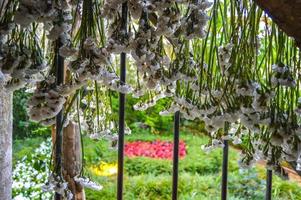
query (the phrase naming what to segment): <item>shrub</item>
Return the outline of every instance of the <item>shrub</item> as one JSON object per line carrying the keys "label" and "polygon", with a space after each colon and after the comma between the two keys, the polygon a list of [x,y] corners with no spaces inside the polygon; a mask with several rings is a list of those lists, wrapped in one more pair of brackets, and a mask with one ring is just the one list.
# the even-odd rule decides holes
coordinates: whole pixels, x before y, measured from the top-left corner
{"label": "shrub", "polygon": [[301,194],[300,185],[297,184],[297,183],[285,180],[283,180],[280,178],[276,176],[273,176],[272,190],[272,194],[274,198],[274,199],[279,200],[285,199],[288,200],[301,200]]}
{"label": "shrub", "polygon": [[48,163],[50,159],[51,153],[51,143],[50,139],[46,141],[41,143],[40,143],[39,147],[34,150],[34,151],[29,153],[15,163],[13,173],[13,195],[14,199],[29,200],[51,199],[51,193],[46,193],[41,190],[41,186],[44,185],[48,177],[49,169]]}
{"label": "shrub", "polygon": [[[187,145],[187,156],[180,160],[179,171],[179,200],[211,200],[220,199],[221,165],[222,153],[221,149],[215,150],[208,154],[203,153],[199,147],[207,142],[207,138],[192,135],[181,131],[181,139],[185,141]],[[124,196],[124,200],[131,200],[135,199],[144,200],[161,200],[170,199],[172,179],[171,175],[172,169],[172,162],[169,160],[161,160],[138,157],[132,159],[125,157]],[[230,149],[229,168],[229,200],[255,200],[264,199],[265,191],[265,170],[257,166],[255,170],[238,170],[237,159],[238,155],[237,151]],[[28,156],[16,164],[23,163],[27,168],[17,168],[14,173],[14,177],[15,181],[27,181],[32,183],[29,189],[20,188],[14,191],[14,196],[21,195],[28,197],[36,190],[35,194],[41,192],[39,186],[33,190],[32,185],[37,182],[36,178],[37,174],[45,175],[43,167],[44,160],[49,160],[49,158],[44,158],[42,153],[42,158],[37,155]],[[108,150],[109,143],[105,141],[94,141],[88,138],[84,137],[85,153],[87,168],[94,164],[99,164],[100,161],[109,162],[116,162],[117,158],[117,152]],[[93,180],[104,186],[103,191],[94,191],[86,189],[86,195],[88,200],[111,200],[116,199],[116,176],[108,177],[100,177],[93,174],[89,171],[85,171]],[[301,200],[301,191],[299,186],[295,183],[284,181],[279,178],[274,176],[273,181],[273,199],[278,200]],[[39,146],[43,138],[37,138],[21,141],[19,140],[14,143],[14,157],[20,159],[26,155],[31,155],[35,148]],[[140,134],[135,133],[126,137],[126,141],[133,141],[138,140],[151,141],[159,138],[162,140],[172,140],[171,135],[164,134],[160,136],[148,133]],[[32,197],[31,199],[40,199]]]}
{"label": "shrub", "polygon": [[265,189],[265,181],[259,178],[255,169],[249,169],[245,170],[241,169],[233,172],[229,174],[229,192],[235,196],[237,198],[241,198],[247,200],[260,199],[264,199]]}
{"label": "shrub", "polygon": [[24,157],[26,156],[30,156],[40,145],[45,139],[41,137],[38,137],[34,138],[20,139],[14,140],[13,149],[13,160],[15,164],[16,162],[16,161],[20,160]]}
{"label": "shrub", "polygon": [[142,174],[151,174],[155,176],[157,175],[164,174],[171,174],[172,168],[172,162],[167,160],[149,159],[151,158],[136,157],[138,158],[126,158],[125,163],[125,171],[128,175],[132,176],[136,176]]}
{"label": "shrub", "polygon": [[[207,143],[207,137],[201,137],[181,132],[181,139],[186,142],[187,154],[185,158],[180,160],[179,171],[184,172],[195,174],[210,174],[217,173],[221,168],[222,158],[220,149],[213,151],[209,154],[204,153],[201,149],[201,145]],[[132,176],[143,174],[149,174],[158,175],[163,173],[171,174],[172,168],[172,161],[154,159],[139,157],[131,158],[125,157],[125,172]],[[109,144],[107,141],[94,141],[88,138],[84,138],[85,149],[84,147],[86,163],[88,165],[95,165],[102,161],[110,163],[112,162],[116,162],[117,158],[117,152],[108,150]],[[134,141],[138,140],[145,141],[153,141],[159,138],[163,141],[171,141],[172,137],[166,134],[158,136],[153,134],[146,133],[140,134],[134,132],[131,136],[126,136],[126,141]],[[238,168],[236,163],[237,157],[236,153],[230,152],[230,170],[234,170]]]}
{"label": "shrub", "polygon": [[87,165],[96,165],[100,163],[101,161],[108,162],[108,163],[115,162],[117,158],[117,151],[113,150],[109,150],[109,142],[108,142],[104,140],[98,140],[100,141],[93,140],[87,137],[84,137],[83,144],[84,142],[84,149],[83,147],[85,161]]}
{"label": "shrub", "polygon": [[[133,109],[133,106],[141,100],[134,99],[131,95],[127,95],[126,98],[126,121],[130,127],[131,128],[133,128],[137,122],[140,122],[148,126],[153,133],[158,132],[166,132],[170,130],[173,126],[173,119],[170,115],[170,117],[163,117],[159,115],[159,112],[165,108],[169,101],[168,99],[163,99],[159,100],[155,106],[145,111],[137,111]],[[118,113],[119,105],[118,97],[117,93],[112,93],[112,103],[113,113],[115,120],[118,120],[118,117],[116,113]]]}
{"label": "shrub", "polygon": [[[143,175],[125,178],[124,199],[127,200],[137,199],[142,200],[169,200],[171,197],[171,176],[162,174],[164,175],[154,176],[150,174],[148,175]],[[215,177],[210,175],[202,177],[202,176],[188,174],[186,173],[181,173],[179,183],[179,199],[196,200],[202,199],[207,200],[215,199],[213,197],[218,196],[218,190],[216,190],[216,186]],[[89,190],[86,190],[86,194],[89,200],[112,200],[116,198],[115,182],[111,182],[106,185],[106,189],[102,191],[97,192]]]}
{"label": "shrub", "polygon": [[14,92],[13,99],[13,134],[14,139],[22,139],[26,137],[34,137],[41,136],[46,137],[50,135],[51,131],[49,128],[42,126],[35,122],[30,121],[28,116],[27,113],[27,102],[30,96],[30,94],[26,92],[25,93],[25,89],[21,89],[19,90]]}

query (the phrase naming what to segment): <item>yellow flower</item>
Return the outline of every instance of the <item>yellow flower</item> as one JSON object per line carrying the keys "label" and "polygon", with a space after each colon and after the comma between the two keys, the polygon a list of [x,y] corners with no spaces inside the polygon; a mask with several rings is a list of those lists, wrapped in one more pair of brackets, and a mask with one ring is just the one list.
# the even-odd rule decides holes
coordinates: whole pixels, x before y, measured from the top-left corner
{"label": "yellow flower", "polygon": [[108,163],[102,162],[97,166],[91,167],[91,171],[95,174],[99,176],[111,176],[117,174],[117,163]]}

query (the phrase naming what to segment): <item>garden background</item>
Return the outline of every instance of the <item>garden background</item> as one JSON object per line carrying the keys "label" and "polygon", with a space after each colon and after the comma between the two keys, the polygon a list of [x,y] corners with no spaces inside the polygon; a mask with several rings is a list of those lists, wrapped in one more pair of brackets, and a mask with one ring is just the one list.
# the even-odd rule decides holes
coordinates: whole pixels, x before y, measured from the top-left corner
{"label": "garden background", "polygon": [[[16,200],[23,199],[44,199],[51,195],[42,192],[40,188],[47,180],[49,170],[48,166],[51,153],[50,129],[29,121],[26,112],[26,102],[30,95],[23,90],[14,93],[14,156],[14,176],[13,193]],[[179,200],[212,200],[220,198],[221,169],[222,159],[222,149],[218,149],[206,154],[200,146],[207,144],[209,140],[201,122],[192,122],[182,119],[180,138],[185,144],[186,156],[180,159],[179,167]],[[125,200],[166,200],[170,199],[172,179],[171,175],[173,162],[169,159],[142,157],[125,157]],[[84,161],[87,174],[92,179],[104,187],[101,191],[85,189],[87,200],[111,200],[116,199],[117,151],[109,148],[111,144],[105,140],[95,141],[84,135]],[[127,95],[126,121],[132,133],[126,136],[126,144],[136,141],[172,141],[173,136],[172,117],[163,117],[157,114],[166,101],[162,100],[152,109],[141,112],[134,111],[133,106],[137,100]],[[239,147],[231,147],[229,161],[229,200],[264,200],[266,171],[265,166],[257,163],[256,167],[248,169],[240,169],[238,164],[239,158]],[[301,199],[301,187],[296,181],[288,181],[274,174],[273,179],[273,200],[296,200]],[[116,94],[112,100],[116,113],[118,108],[118,99]]]}
{"label": "garden background", "polygon": [[[0,30],[1,34],[0,47],[0,109],[1,132],[0,159],[0,198],[10,200],[11,162],[11,150],[13,145],[13,196],[14,200],[41,199],[51,199],[50,191],[56,191],[56,196],[71,199],[77,193],[71,190],[71,184],[81,191],[84,186],[87,199],[116,199],[117,143],[121,155],[123,144],[122,139],[124,131],[123,106],[126,105],[125,130],[126,135],[125,154],[125,199],[171,199],[173,122],[178,122],[168,115],[181,116],[179,199],[220,199],[222,151],[218,147],[223,147],[225,141],[231,143],[229,166],[229,199],[264,199],[266,168],[277,175],[273,179],[273,199],[300,199],[300,187],[296,182],[288,181],[280,166],[290,166],[300,173],[301,169],[301,91],[300,39],[279,23],[275,13],[269,19],[269,8],[264,12],[252,1],[233,1],[229,0],[203,1],[158,1],[151,6],[140,1],[134,7],[131,1],[104,1],[100,0],[72,1],[72,5],[65,0],[49,1],[46,7],[41,1],[0,1]],[[78,125],[79,130],[74,130],[74,141],[80,148],[63,145],[63,127],[69,120]],[[64,147],[73,153],[70,165],[74,164],[75,174],[63,173],[66,155],[61,151]],[[10,118],[13,112],[13,135]],[[80,163],[76,163],[77,155],[81,155]],[[286,35],[283,31],[294,37],[296,41]],[[102,189],[94,192],[87,188]],[[260,162],[250,169],[255,161]],[[11,135],[15,138],[11,146]],[[65,68],[67,74],[63,83]],[[122,101],[126,95],[126,104]],[[14,92],[14,99],[9,98]],[[284,29],[279,29],[275,23]]]}

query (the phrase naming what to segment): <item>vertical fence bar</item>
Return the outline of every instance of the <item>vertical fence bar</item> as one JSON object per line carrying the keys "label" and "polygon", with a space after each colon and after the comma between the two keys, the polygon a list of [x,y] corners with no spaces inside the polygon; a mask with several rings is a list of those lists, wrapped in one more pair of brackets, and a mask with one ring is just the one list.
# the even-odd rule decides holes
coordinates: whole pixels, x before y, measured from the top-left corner
{"label": "vertical fence bar", "polygon": [[172,200],[177,200],[178,198],[178,173],[179,155],[179,129],[180,117],[180,113],[181,112],[177,111],[174,116],[174,138],[173,155],[173,175],[172,192]]}
{"label": "vertical fence bar", "polygon": [[[63,108],[58,114],[56,117],[56,127],[55,146],[55,171],[57,175],[61,176],[62,174],[62,139],[63,119]],[[60,38],[56,41],[56,51],[55,60],[56,80],[56,85],[60,85],[63,84],[64,80],[64,59],[63,57],[59,55],[59,50],[62,45]],[[62,198],[61,194],[55,193],[55,200],[61,200]]]}
{"label": "vertical fence bar", "polygon": [[[125,119],[125,94],[120,93],[119,96],[119,125],[118,146],[118,168],[117,189],[117,200],[122,200],[123,198],[123,182],[124,154],[124,139]],[[126,80],[126,53],[121,53],[120,58],[120,80],[121,84],[125,84]],[[122,4],[122,27],[121,27],[125,34],[127,33],[127,21],[128,9],[127,2],[126,2]]]}
{"label": "vertical fence bar", "polygon": [[271,200],[272,192],[272,170],[268,169],[267,170],[266,175],[267,173],[266,180],[266,195],[265,199],[267,200]]}
{"label": "vertical fence bar", "polygon": [[222,200],[226,200],[227,198],[227,190],[228,174],[228,155],[229,147],[228,140],[224,140],[223,155],[222,172],[222,179],[221,194],[221,198]]}

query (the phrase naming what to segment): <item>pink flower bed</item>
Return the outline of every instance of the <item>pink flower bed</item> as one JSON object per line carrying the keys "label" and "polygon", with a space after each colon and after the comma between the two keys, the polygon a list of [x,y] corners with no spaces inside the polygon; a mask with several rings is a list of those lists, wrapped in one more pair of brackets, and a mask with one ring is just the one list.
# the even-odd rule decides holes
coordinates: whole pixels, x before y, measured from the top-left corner
{"label": "pink flower bed", "polygon": [[[147,157],[161,159],[166,159],[171,160],[173,157],[173,142],[163,141],[157,140],[155,141],[149,142],[145,141],[141,141],[127,142],[125,145],[125,155],[129,157]],[[184,158],[186,155],[186,145],[184,141],[180,141],[179,144],[179,154],[180,158]]]}

